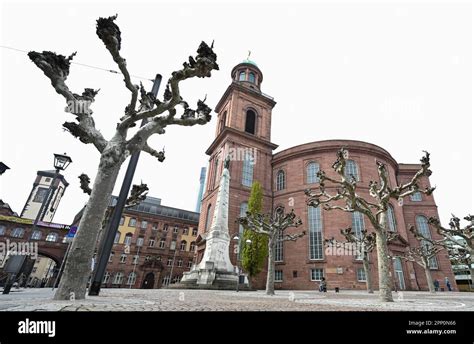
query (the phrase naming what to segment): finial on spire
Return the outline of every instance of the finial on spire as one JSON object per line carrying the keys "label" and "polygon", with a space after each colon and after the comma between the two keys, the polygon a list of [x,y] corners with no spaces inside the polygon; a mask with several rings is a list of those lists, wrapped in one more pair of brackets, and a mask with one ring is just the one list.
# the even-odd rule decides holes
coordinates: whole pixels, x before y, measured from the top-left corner
{"label": "finial on spire", "polygon": [[251,56],[251,52],[249,49],[248,52],[247,60],[249,60],[250,54]]}

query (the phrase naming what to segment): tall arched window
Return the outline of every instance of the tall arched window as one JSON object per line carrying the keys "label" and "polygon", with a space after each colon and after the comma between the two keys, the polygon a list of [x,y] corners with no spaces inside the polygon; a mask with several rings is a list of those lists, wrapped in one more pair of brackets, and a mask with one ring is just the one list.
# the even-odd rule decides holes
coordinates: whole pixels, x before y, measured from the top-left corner
{"label": "tall arched window", "polygon": [[41,231],[37,230],[33,231],[33,232],[31,236],[31,240],[41,240],[42,235]]}
{"label": "tall arched window", "polygon": [[252,72],[250,72],[249,75],[249,79],[248,81],[252,83],[255,83],[255,74]]}
{"label": "tall arched window", "polygon": [[191,241],[190,248],[190,252],[194,252],[196,247],[196,243],[193,241],[192,243]]}
{"label": "tall arched window", "polygon": [[207,231],[209,229],[210,223],[211,204],[209,204],[207,208],[205,223],[205,230]]}
{"label": "tall arched window", "polygon": [[348,160],[346,161],[345,172],[345,177],[350,180],[351,180],[352,176],[354,177],[356,181],[359,181],[360,180],[357,166],[356,162],[353,160]]}
{"label": "tall arched window", "polygon": [[242,179],[242,185],[249,187],[252,187],[253,177],[254,157],[247,151],[246,150],[245,157],[243,162]]}
{"label": "tall arched window", "polygon": [[116,244],[119,243],[120,238],[121,234],[118,230],[114,239],[114,243]]}
{"label": "tall arched window", "polygon": [[[351,213],[352,215],[352,230],[356,237],[360,238],[362,237],[362,233],[365,229],[364,219],[362,213],[356,211]],[[357,254],[355,258],[355,259],[360,260],[364,257],[362,257],[362,252],[359,252],[359,250],[357,250]]]}
{"label": "tall arched window", "polygon": [[387,210],[387,218],[389,230],[393,232],[397,231],[396,225],[396,221],[393,207],[389,203]]}
{"label": "tall arched window", "polygon": [[226,120],[227,112],[228,111],[224,112],[221,118],[220,123],[220,127],[219,132],[223,131],[223,129],[224,129],[226,125]]}
{"label": "tall arched window", "polygon": [[214,160],[214,168],[212,182],[211,189],[214,189],[216,182],[218,171],[219,158],[216,156]]}
{"label": "tall arched window", "polygon": [[245,71],[241,71],[239,74],[239,81],[245,81],[246,79],[246,75]]}
{"label": "tall arched window", "polygon": [[[419,216],[416,216],[416,226],[419,233],[425,237],[431,239],[431,232],[429,226],[428,221],[426,217],[421,215],[417,215]],[[437,269],[438,265],[435,257],[432,257],[429,261],[430,269]],[[422,240],[420,244],[427,249],[431,248],[432,244],[428,241]]]}
{"label": "tall arched window", "polygon": [[1,236],[5,235],[6,229],[6,227],[2,225],[0,225],[0,236]]}
{"label": "tall arched window", "polygon": [[313,207],[308,207],[308,215],[309,237],[309,252],[310,250],[309,258],[314,260],[319,259],[323,259],[323,242],[322,229],[321,212],[320,207],[315,208]]}
{"label": "tall arched window", "polygon": [[283,170],[279,170],[277,173],[277,178],[276,182],[277,190],[278,191],[282,190],[286,188],[285,173]]}
{"label": "tall arched window", "polygon": [[45,240],[51,242],[56,242],[58,239],[58,234],[54,232],[50,232],[47,236]]}
{"label": "tall arched window", "polygon": [[186,249],[187,243],[184,239],[183,241],[181,241],[180,245],[180,249],[181,251],[185,251]]}
{"label": "tall arched window", "polygon": [[284,234],[283,236],[283,231],[280,231],[278,234],[276,244],[275,242],[274,260],[277,262],[282,262],[283,260],[283,240]]}
{"label": "tall arched window", "polygon": [[315,162],[310,162],[307,166],[306,171],[307,175],[306,173],[307,184],[318,183],[320,182],[319,178],[317,175],[318,171],[319,173],[320,168],[319,164]]}
{"label": "tall arched window", "polygon": [[256,113],[252,110],[247,110],[246,114],[245,131],[246,132],[251,134],[255,134],[256,120]]}

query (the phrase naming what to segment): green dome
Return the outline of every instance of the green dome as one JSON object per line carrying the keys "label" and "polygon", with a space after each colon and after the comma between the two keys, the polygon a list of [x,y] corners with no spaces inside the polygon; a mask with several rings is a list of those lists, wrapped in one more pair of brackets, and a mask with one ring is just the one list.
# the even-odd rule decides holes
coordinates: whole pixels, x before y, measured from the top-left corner
{"label": "green dome", "polygon": [[243,61],[242,62],[242,63],[246,63],[251,64],[257,67],[258,67],[257,65],[254,61],[247,59]]}

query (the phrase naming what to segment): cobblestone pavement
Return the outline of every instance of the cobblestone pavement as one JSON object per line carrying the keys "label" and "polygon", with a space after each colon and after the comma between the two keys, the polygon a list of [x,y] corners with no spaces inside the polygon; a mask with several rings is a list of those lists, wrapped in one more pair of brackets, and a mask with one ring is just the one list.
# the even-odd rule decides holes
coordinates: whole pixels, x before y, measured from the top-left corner
{"label": "cobblestone pavement", "polygon": [[376,293],[371,295],[361,291],[348,291],[321,293],[314,291],[277,291],[275,296],[268,296],[262,291],[247,292],[223,291],[160,289],[151,290],[117,289],[102,289],[100,296],[94,297],[88,297],[84,300],[68,301],[52,301],[53,292],[49,289],[28,289],[12,291],[9,295],[0,295],[0,311],[474,311],[474,293],[444,292],[433,294],[426,292],[402,292],[394,293],[395,303],[382,303],[378,301]]}

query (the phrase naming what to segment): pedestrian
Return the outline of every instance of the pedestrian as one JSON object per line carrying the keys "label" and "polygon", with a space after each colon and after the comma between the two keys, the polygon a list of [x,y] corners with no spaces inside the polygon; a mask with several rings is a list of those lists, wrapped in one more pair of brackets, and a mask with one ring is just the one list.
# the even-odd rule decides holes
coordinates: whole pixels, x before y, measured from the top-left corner
{"label": "pedestrian", "polygon": [[327,284],[324,276],[323,278],[322,276],[319,288],[320,293],[321,292],[327,292]]}
{"label": "pedestrian", "polygon": [[436,278],[433,283],[435,290],[435,291],[439,291],[439,285],[440,287],[439,282]]}
{"label": "pedestrian", "polygon": [[445,277],[445,283],[448,290],[448,291],[452,291],[451,285],[449,280],[448,277]]}

